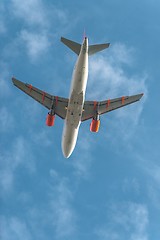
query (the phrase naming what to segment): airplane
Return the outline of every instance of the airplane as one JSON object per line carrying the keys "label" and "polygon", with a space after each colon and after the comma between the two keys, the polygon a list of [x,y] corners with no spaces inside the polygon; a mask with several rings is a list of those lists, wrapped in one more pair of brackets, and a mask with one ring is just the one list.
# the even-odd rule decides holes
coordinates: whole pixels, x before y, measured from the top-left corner
{"label": "airplane", "polygon": [[93,45],[88,45],[88,39],[85,35],[82,44],[72,41],[61,36],[61,42],[63,43],[78,55],[78,56],[73,72],[72,80],[70,90],[69,98],[63,98],[58,96],[54,96],[44,91],[39,90],[38,88],[34,87],[30,84],[21,82],[14,77],[12,79],[14,85],[37,101],[49,110],[46,120],[46,125],[50,127],[54,125],[55,119],[55,115],[57,115],[64,120],[64,125],[62,137],[62,151],[65,158],[69,158],[73,151],[75,147],[77,140],[79,129],[81,122],[91,119],[90,130],[92,132],[98,132],[100,125],[100,115],[125,106],[132,103],[139,101],[143,95],[143,93],[135,95],[129,96],[123,96],[119,98],[112,99],[108,99],[103,101],[85,101],[85,95],[88,77],[88,57],[109,47],[110,43],[99,44]]}

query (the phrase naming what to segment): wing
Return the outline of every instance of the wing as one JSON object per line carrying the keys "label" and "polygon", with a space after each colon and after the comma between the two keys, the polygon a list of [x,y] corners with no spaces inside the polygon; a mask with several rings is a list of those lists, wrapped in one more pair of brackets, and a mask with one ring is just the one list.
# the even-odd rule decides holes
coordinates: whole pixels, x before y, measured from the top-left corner
{"label": "wing", "polygon": [[84,121],[88,119],[93,118],[95,115],[96,114],[100,115],[111,111],[125,106],[140,100],[143,95],[144,94],[137,94],[139,95],[128,96],[124,96],[120,98],[110,99],[103,101],[95,102],[97,101],[85,101],[84,104],[84,108],[81,121]]}
{"label": "wing", "polygon": [[44,106],[48,109],[54,109],[55,113],[56,114],[63,119],[65,119],[66,115],[66,111],[68,104],[68,100],[67,98],[63,98],[51,95],[34,87],[30,84],[24,83],[14,78],[12,78],[13,84],[18,88],[30,96],[38,102]]}

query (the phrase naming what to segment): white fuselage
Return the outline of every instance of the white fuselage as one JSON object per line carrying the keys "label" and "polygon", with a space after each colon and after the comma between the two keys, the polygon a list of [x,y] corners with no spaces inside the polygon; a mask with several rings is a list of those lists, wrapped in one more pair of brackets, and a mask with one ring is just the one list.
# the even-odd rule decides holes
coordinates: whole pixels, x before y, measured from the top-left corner
{"label": "white fuselage", "polygon": [[71,87],[70,91],[69,100],[68,104],[66,117],[64,125],[63,133],[62,138],[62,150],[65,157],[68,158],[71,154],[73,151],[75,147],[78,135],[79,128],[81,121],[81,117],[83,112],[83,108],[87,83],[88,75],[88,40],[89,39],[85,38],[81,48],[81,50],[74,68]]}

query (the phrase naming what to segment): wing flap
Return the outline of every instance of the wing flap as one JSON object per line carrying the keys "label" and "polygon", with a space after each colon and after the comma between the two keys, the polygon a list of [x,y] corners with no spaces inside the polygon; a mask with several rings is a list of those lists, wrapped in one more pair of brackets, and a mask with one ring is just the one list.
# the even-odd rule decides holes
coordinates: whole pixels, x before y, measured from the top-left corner
{"label": "wing flap", "polygon": [[140,100],[143,95],[144,94],[137,94],[139,95],[125,96],[119,98],[111,99],[110,99],[103,101],[95,102],[97,101],[85,101],[84,105],[84,109],[82,117],[82,121],[84,121],[88,119],[93,118],[95,114],[96,111],[98,115],[102,115],[103,114],[114,110],[125,106],[133,103]]}

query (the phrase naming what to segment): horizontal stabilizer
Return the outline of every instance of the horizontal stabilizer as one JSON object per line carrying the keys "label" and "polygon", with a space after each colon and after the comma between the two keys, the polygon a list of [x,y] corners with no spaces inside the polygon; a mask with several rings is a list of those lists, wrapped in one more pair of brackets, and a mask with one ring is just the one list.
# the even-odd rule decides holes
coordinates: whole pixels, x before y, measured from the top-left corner
{"label": "horizontal stabilizer", "polygon": [[80,44],[65,38],[61,37],[61,41],[73,51],[78,55],[79,55],[81,49],[81,45]]}
{"label": "horizontal stabilizer", "polygon": [[107,44],[103,44],[91,45],[89,46],[88,53],[89,56],[94,54],[105,49],[109,47],[110,43],[105,43]]}

